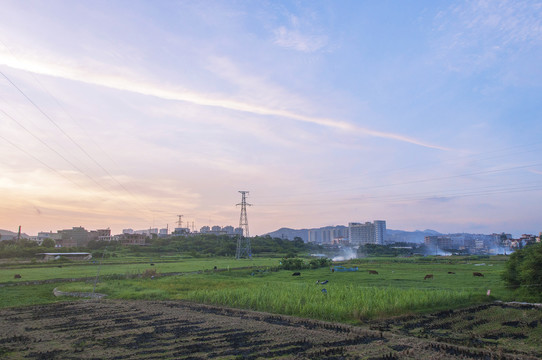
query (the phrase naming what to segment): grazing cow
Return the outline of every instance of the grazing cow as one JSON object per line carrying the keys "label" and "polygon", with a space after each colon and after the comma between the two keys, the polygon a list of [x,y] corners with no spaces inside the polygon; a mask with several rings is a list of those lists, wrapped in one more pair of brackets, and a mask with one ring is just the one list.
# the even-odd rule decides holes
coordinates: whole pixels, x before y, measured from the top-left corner
{"label": "grazing cow", "polygon": [[301,275],[300,272],[295,272],[291,275],[294,276],[300,276]]}
{"label": "grazing cow", "polygon": [[478,272],[473,272],[473,276],[476,277],[484,277],[484,275],[482,273]]}
{"label": "grazing cow", "polygon": [[429,279],[433,279],[433,274],[427,274],[426,276],[425,274],[424,280]]}
{"label": "grazing cow", "polygon": [[155,264],[154,263],[150,263],[150,266],[154,266]]}
{"label": "grazing cow", "polygon": [[21,275],[19,274],[15,274],[14,277],[16,279],[20,279],[21,277]]}
{"label": "grazing cow", "polygon": [[328,283],[328,280],[325,280],[319,283],[323,285]]}
{"label": "grazing cow", "polygon": [[449,271],[448,274],[455,274],[455,272],[453,272]]}
{"label": "grazing cow", "polygon": [[369,274],[373,274],[378,275],[378,272],[374,270],[369,270],[369,272],[368,270]]}

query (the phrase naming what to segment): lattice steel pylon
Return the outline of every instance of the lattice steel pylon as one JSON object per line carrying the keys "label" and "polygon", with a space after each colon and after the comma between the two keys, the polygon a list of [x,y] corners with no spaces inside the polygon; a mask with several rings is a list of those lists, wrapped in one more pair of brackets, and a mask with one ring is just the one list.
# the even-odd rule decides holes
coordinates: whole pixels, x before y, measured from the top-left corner
{"label": "lattice steel pylon", "polygon": [[239,191],[242,195],[242,202],[236,205],[237,206],[241,205],[241,210],[239,226],[243,232],[238,239],[237,243],[236,260],[244,257],[251,258],[251,245],[249,235],[249,230],[247,216],[246,206],[252,206],[246,202],[246,196],[250,191]]}

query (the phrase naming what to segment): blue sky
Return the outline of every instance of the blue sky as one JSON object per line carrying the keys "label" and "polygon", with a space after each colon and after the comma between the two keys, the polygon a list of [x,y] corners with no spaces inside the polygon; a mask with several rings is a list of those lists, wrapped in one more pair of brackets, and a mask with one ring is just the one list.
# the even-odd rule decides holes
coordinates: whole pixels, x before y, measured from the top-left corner
{"label": "blue sky", "polygon": [[259,1],[3,1],[0,16],[0,152],[0,192],[0,228],[15,230],[19,224],[29,233],[81,226],[91,229],[109,227],[116,233],[125,228],[174,227],[178,214],[195,227],[239,224],[239,190],[250,190],[248,217],[251,235],[262,234],[282,227],[307,228],[384,219],[392,229],[412,230],[430,228],[443,232],[510,232],[517,235],[542,231],[540,208],[542,189],[542,1],[417,1]]}

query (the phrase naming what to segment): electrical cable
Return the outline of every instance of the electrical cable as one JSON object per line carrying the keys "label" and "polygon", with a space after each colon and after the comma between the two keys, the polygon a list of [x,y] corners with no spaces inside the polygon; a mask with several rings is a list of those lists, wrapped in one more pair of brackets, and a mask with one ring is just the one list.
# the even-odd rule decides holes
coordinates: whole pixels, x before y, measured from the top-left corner
{"label": "electrical cable", "polygon": [[[50,117],[39,107],[18,87],[2,72],[0,71],[1,74],[39,111],[78,148],[101,169],[115,182],[138,203],[141,208],[149,212],[154,218],[155,213],[144,204],[140,202],[136,196],[117,179],[89,153],[66,132]],[[32,77],[45,92],[56,101],[57,105],[70,117],[73,122],[79,125],[61,104],[59,100],[48,91],[32,72]],[[8,51],[14,59],[19,60],[12,52],[10,48],[2,41],[0,39],[0,42]],[[103,149],[101,150],[111,159],[112,159]],[[80,125],[79,127],[84,130]]]}
{"label": "electrical cable", "polygon": [[82,186],[66,176],[64,174],[50,166],[24,149],[3,136],[1,135],[0,134],[0,138],[14,147],[24,153],[38,162],[50,170],[67,180],[81,189],[86,191],[86,189],[82,187]]}
{"label": "electrical cable", "polygon": [[76,170],[87,177],[94,183],[106,191],[113,195],[110,191],[79,167],[69,160],[64,156],[57,151],[44,141],[37,136],[24,126],[18,121],[2,109],[0,109],[0,112],[20,126],[20,127],[37,140],[60,157]]}
{"label": "electrical cable", "polygon": [[[139,203],[139,206],[143,208],[151,214],[155,215],[154,212],[139,202],[133,193],[131,192],[121,183],[106,169],[64,130],[28,96],[3,72],[0,69],[0,74],[40,112],[44,116],[65,136],[79,149],[112,179],[126,192]],[[8,117],[15,122],[22,128],[40,142],[71,165],[73,167],[82,174],[89,178],[94,183],[112,195],[114,195],[111,191],[106,188],[87,173],[53,148],[38,137],[25,127],[18,121],[3,110],[0,110]]]}

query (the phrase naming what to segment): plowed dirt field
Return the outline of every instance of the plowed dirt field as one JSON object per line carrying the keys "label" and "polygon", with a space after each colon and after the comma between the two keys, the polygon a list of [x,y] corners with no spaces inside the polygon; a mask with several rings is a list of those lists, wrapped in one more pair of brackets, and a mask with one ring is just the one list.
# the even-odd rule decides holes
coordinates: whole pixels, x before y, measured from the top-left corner
{"label": "plowed dirt field", "polygon": [[[30,307],[11,308],[0,310],[0,358],[15,359],[27,358],[34,359],[266,359],[270,358],[293,359],[534,359],[538,357],[536,351],[510,352],[484,344],[464,346],[449,342],[442,336],[436,342],[434,337],[412,336],[412,325],[408,333],[400,327],[401,320],[397,319],[392,322],[376,322],[362,326],[351,326],[250,311],[175,301],[135,301],[89,300]],[[425,328],[431,328],[431,317],[424,317],[420,324]],[[418,324],[412,317],[404,323]]]}

